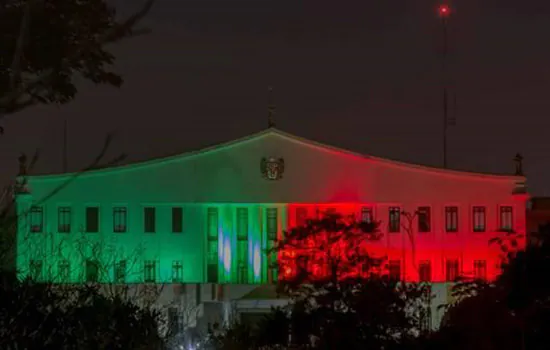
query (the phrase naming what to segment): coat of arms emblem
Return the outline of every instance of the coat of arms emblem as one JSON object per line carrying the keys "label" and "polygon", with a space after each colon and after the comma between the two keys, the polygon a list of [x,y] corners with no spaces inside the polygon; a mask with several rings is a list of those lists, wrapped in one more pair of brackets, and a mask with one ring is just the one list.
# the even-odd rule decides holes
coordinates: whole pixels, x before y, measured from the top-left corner
{"label": "coat of arms emblem", "polygon": [[263,157],[261,161],[261,170],[263,177],[269,180],[278,180],[282,178],[284,171],[284,158],[267,157],[269,158]]}

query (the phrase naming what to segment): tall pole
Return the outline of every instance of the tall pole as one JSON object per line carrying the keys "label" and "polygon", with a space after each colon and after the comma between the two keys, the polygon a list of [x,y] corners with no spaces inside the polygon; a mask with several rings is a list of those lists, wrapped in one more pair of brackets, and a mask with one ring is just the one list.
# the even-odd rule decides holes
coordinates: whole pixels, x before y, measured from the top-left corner
{"label": "tall pole", "polygon": [[448,44],[447,22],[450,14],[450,9],[447,4],[440,5],[438,10],[442,25],[443,38],[442,59],[442,71],[443,109],[443,141],[443,168],[447,168],[447,133],[449,124],[448,111],[448,87],[447,66]]}

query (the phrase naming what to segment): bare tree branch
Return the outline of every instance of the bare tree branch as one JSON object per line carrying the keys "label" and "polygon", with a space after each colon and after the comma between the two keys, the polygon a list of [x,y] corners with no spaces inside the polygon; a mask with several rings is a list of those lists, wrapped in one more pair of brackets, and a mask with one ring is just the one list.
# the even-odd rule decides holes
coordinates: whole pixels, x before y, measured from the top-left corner
{"label": "bare tree branch", "polygon": [[[135,25],[145,17],[152,7],[156,0],[147,0],[141,9],[126,19],[121,24],[114,26],[96,41],[89,41],[78,47],[63,60],[60,69],[65,68],[70,62],[83,57],[94,50],[96,44],[103,45],[110,43],[116,42],[133,34]],[[53,78],[55,71],[54,69],[47,69],[41,74],[26,82],[22,82],[5,95],[0,98],[0,119],[4,118],[6,113],[17,110],[17,102],[24,94]]]}

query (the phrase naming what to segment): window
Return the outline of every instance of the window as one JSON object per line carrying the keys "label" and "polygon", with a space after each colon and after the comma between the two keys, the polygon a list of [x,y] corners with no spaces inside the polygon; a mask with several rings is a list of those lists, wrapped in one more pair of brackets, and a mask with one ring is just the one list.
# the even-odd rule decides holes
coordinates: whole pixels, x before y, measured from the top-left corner
{"label": "window", "polygon": [[218,209],[216,208],[208,208],[207,211],[207,231],[208,239],[211,240],[218,240],[218,229],[219,225],[218,220]]}
{"label": "window", "polygon": [[418,232],[430,232],[431,230],[431,222],[430,207],[419,207],[417,212],[418,218]]}
{"label": "window", "polygon": [[268,240],[276,241],[277,237],[278,226],[277,217],[277,208],[268,208],[266,212],[267,214],[267,236]]}
{"label": "window", "polygon": [[477,280],[486,280],[487,275],[486,274],[486,261],[484,260],[475,260],[474,263],[474,278]]}
{"label": "window", "polygon": [[123,233],[127,231],[127,208],[125,207],[117,207],[113,208],[113,231],[117,233]]}
{"label": "window", "polygon": [[510,206],[501,206],[500,209],[500,229],[503,231],[511,231],[513,228],[513,208]]}
{"label": "window", "polygon": [[99,272],[99,266],[97,262],[93,260],[88,260],[87,259],[85,268],[86,278],[86,282],[92,283],[97,282],[98,282]]}
{"label": "window", "polygon": [[219,262],[218,251],[218,233],[219,223],[218,212],[218,208],[208,208],[207,211],[207,277],[207,283],[218,283],[218,266]]}
{"label": "window", "polygon": [[180,320],[180,316],[176,307],[170,307],[168,310],[168,327],[170,334],[177,335],[182,329]]}
{"label": "window", "polygon": [[484,232],[486,229],[486,208],[481,206],[477,206],[473,207],[473,231],[476,232]]}
{"label": "window", "polygon": [[299,227],[305,226],[307,222],[307,208],[301,207],[297,208],[296,209],[296,226]]}
{"label": "window", "polygon": [[70,278],[70,264],[68,260],[59,260],[58,263],[58,269],[59,281],[62,282],[69,282]]}
{"label": "window", "polygon": [[30,210],[30,231],[36,233],[43,232],[43,208],[39,206],[32,206]]}
{"label": "window", "polygon": [[448,282],[452,282],[456,281],[459,276],[459,264],[458,260],[454,259],[452,260],[447,260],[446,263],[446,279]]}
{"label": "window", "polygon": [[126,260],[120,260],[122,261],[118,261],[115,265],[115,269],[114,273],[115,283],[124,283],[126,280],[127,268],[127,264]]}
{"label": "window", "polygon": [[172,282],[175,283],[182,283],[183,281],[183,266],[181,261],[173,261],[172,266]]}
{"label": "window", "polygon": [[29,269],[29,277],[34,281],[42,281],[43,277],[43,265],[42,260],[30,260]]}
{"label": "window", "polygon": [[373,223],[374,219],[373,213],[373,209],[370,207],[362,207],[361,210],[361,221],[365,223]]}
{"label": "window", "polygon": [[247,208],[237,208],[237,224],[236,222],[237,238],[239,240],[248,240],[248,212]]}
{"label": "window", "polygon": [[71,208],[69,207],[59,207],[58,210],[58,232],[63,233],[70,233],[71,229]]}
{"label": "window", "polygon": [[449,207],[445,207],[445,222],[446,232],[458,232],[458,207],[454,206],[447,206]]}
{"label": "window", "polygon": [[239,240],[237,243],[237,254],[238,282],[244,284],[248,283],[248,240]]}
{"label": "window", "polygon": [[147,283],[155,283],[156,281],[156,261],[150,260],[146,260],[144,266],[144,282]]}
{"label": "window", "polygon": [[247,208],[237,208],[237,273],[237,277],[238,283],[242,283],[244,284],[248,283],[248,212]]}
{"label": "window", "polygon": [[86,232],[91,233],[97,233],[99,230],[99,207],[87,207],[86,210]]}
{"label": "window", "polygon": [[389,210],[389,232],[391,233],[395,233],[400,232],[400,208],[398,207],[390,207]]}
{"label": "window", "polygon": [[183,231],[183,211],[181,207],[173,207],[172,210],[172,232],[175,233],[182,233]]}
{"label": "window", "polygon": [[401,278],[401,264],[400,260],[390,260],[388,266],[389,274],[389,278],[392,280],[400,280]]}
{"label": "window", "polygon": [[155,233],[156,229],[156,208],[152,207],[145,207],[144,210],[144,232],[147,233]]}
{"label": "window", "polygon": [[431,282],[432,277],[431,276],[431,263],[429,260],[419,261],[419,281],[422,282]]}

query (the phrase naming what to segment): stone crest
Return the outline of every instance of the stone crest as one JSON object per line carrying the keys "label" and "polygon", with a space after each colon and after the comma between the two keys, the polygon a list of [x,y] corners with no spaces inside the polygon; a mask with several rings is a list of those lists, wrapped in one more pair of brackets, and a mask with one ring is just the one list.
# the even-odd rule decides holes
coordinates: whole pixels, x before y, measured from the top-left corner
{"label": "stone crest", "polygon": [[283,158],[269,157],[263,157],[261,161],[261,172],[264,178],[270,180],[278,180],[282,178],[284,171],[284,167],[285,163]]}

